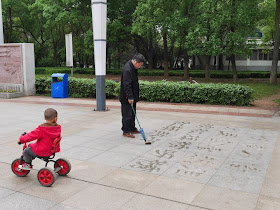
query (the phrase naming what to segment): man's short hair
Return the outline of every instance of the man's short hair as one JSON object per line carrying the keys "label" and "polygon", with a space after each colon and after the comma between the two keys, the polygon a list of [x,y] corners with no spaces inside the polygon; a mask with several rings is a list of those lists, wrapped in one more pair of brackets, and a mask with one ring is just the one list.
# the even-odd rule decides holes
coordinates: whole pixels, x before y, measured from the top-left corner
{"label": "man's short hair", "polygon": [[145,58],[142,54],[138,53],[136,53],[133,58],[132,60],[136,60],[137,63],[142,63],[140,62],[145,63]]}
{"label": "man's short hair", "polygon": [[44,113],[45,119],[46,120],[51,120],[55,118],[56,116],[57,118],[57,111],[56,110],[52,108],[47,108],[49,109],[46,109]]}

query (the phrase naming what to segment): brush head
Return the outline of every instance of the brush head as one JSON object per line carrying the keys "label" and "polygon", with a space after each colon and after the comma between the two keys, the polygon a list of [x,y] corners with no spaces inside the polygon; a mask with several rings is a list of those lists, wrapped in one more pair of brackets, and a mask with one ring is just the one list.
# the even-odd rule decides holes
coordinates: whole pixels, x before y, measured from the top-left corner
{"label": "brush head", "polygon": [[147,141],[146,138],[145,134],[143,129],[141,127],[140,131],[141,135],[145,142],[145,144],[151,144],[151,142]]}
{"label": "brush head", "polygon": [[145,141],[146,141],[146,137],[143,129],[141,127],[140,131],[141,135],[144,140]]}

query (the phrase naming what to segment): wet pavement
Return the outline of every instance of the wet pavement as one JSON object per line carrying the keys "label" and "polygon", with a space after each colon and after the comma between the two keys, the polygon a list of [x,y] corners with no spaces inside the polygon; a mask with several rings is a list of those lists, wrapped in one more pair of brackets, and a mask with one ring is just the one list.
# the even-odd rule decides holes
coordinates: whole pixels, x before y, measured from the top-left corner
{"label": "wet pavement", "polygon": [[[218,106],[208,105],[139,102],[137,106],[138,117],[148,139],[153,143],[146,146],[139,133],[134,139],[122,137],[120,103],[115,100],[107,100],[106,105],[109,110],[105,112],[94,111],[96,104],[95,99],[55,99],[48,97],[33,96],[13,99],[0,99],[0,114],[1,118],[0,127],[0,209],[188,209],[192,210],[211,209],[280,209],[280,170],[279,163],[280,153],[279,130],[280,117],[277,110],[251,107]],[[45,109],[51,107],[57,109],[59,114],[58,121],[62,128],[61,152],[55,156],[68,159],[71,163],[72,169],[68,176],[56,176],[56,182],[50,187],[42,187],[37,180],[37,173],[39,169],[44,167],[44,162],[38,159],[34,160],[34,170],[25,177],[16,177],[11,170],[11,162],[21,155],[22,147],[16,143],[21,133],[31,131],[43,122],[43,113]]]}

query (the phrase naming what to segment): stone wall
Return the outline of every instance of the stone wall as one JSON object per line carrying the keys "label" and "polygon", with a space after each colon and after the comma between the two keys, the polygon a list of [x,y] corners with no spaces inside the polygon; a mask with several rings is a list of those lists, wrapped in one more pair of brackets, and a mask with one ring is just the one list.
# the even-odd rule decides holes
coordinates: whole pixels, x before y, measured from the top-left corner
{"label": "stone wall", "polygon": [[[18,44],[0,44],[0,83],[1,88],[0,92],[6,92],[11,89],[18,90],[13,92],[20,92],[22,96],[34,95],[36,91],[35,88],[35,68],[34,49],[34,45],[27,43],[20,43]],[[20,89],[16,88],[16,89],[9,87],[21,87]],[[20,95],[19,93],[15,95]]]}

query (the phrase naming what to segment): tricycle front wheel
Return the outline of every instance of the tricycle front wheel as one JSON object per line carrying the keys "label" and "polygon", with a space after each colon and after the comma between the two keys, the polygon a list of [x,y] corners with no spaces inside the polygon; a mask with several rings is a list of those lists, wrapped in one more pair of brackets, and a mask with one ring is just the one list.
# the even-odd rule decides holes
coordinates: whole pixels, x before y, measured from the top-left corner
{"label": "tricycle front wheel", "polygon": [[[12,170],[15,175],[21,177],[25,177],[30,171],[31,170],[27,170],[19,169],[18,167],[20,162],[20,158],[19,158],[17,159],[16,159],[12,162],[11,167]],[[26,163],[24,162],[26,161],[22,160],[22,164]]]}
{"label": "tricycle front wheel", "polygon": [[38,171],[37,178],[41,185],[42,185],[46,187],[50,187],[55,181],[55,174],[52,169],[48,168],[49,167],[45,167],[43,168]]}

